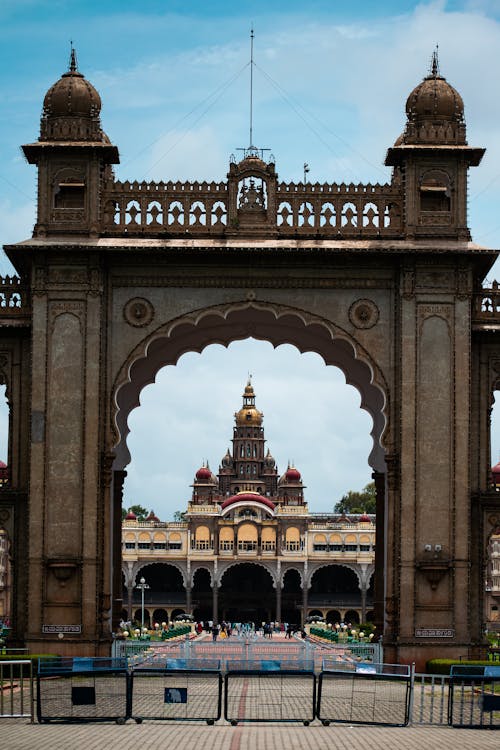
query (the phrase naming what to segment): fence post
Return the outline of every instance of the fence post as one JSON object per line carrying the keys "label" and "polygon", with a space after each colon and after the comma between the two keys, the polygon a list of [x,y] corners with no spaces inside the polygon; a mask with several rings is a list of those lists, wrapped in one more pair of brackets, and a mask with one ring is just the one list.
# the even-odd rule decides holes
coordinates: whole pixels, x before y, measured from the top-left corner
{"label": "fence post", "polygon": [[409,715],[408,717],[410,726],[413,722],[413,717],[414,695],[415,669],[415,662],[412,662],[410,673],[410,687],[409,710]]}

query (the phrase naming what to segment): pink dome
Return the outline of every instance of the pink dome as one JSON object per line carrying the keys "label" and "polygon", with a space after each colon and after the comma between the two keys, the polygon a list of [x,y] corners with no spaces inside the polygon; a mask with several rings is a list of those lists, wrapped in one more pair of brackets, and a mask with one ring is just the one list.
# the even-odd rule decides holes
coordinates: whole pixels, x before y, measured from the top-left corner
{"label": "pink dome", "polygon": [[125,520],[129,521],[133,521],[137,520],[137,517],[133,511],[129,511],[126,516],[125,519]]}
{"label": "pink dome", "polygon": [[301,475],[299,471],[294,467],[290,467],[286,472],[285,477],[287,482],[297,482],[301,481]]}
{"label": "pink dome", "polygon": [[500,460],[496,465],[491,468],[491,472],[493,483],[496,485],[500,484]]}
{"label": "pink dome", "polygon": [[196,480],[202,482],[206,482],[211,480],[212,478],[212,473],[210,469],[208,467],[202,466],[196,473]]}

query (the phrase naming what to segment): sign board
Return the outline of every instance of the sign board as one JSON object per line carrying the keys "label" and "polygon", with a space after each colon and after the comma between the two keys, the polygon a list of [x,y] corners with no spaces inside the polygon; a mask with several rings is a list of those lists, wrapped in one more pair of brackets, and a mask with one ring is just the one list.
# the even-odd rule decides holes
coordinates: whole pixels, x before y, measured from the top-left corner
{"label": "sign board", "polygon": [[422,638],[451,638],[455,637],[455,630],[443,628],[444,629],[434,628],[415,628],[415,637]]}
{"label": "sign board", "polygon": [[82,624],[66,625],[50,625],[42,624],[42,634],[57,634],[61,633],[66,634],[81,634],[82,630]]}

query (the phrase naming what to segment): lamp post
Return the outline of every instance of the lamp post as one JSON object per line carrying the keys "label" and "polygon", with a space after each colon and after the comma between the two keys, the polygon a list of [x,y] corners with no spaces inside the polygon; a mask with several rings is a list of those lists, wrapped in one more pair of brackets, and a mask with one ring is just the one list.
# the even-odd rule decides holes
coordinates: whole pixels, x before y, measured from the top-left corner
{"label": "lamp post", "polygon": [[144,577],[141,577],[139,583],[136,588],[141,590],[141,636],[143,631],[144,625],[144,594],[145,590],[150,588],[148,584],[146,584]]}

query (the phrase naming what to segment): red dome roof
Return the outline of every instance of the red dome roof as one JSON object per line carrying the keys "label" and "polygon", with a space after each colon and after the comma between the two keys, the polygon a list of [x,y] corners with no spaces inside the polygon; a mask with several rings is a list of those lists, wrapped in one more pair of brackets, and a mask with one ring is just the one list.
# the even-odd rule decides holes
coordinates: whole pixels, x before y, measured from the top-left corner
{"label": "red dome roof", "polygon": [[287,469],[285,476],[287,482],[297,482],[301,481],[301,475],[299,471],[294,467],[291,467]]}
{"label": "red dome roof", "polygon": [[7,464],[6,464],[2,461],[0,459],[0,469],[7,468]]}
{"label": "red dome roof", "polygon": [[137,516],[136,515],[133,511],[129,511],[126,516],[125,519],[126,520],[133,520],[131,521],[137,520]]}
{"label": "red dome roof", "polygon": [[359,519],[359,522],[362,523],[370,523],[371,521],[370,517],[366,514],[362,514]]}
{"label": "red dome roof", "polygon": [[205,482],[211,480],[212,476],[212,472],[211,471],[208,467],[202,466],[196,473],[196,480],[198,481]]}
{"label": "red dome roof", "polygon": [[254,503],[260,503],[273,510],[275,509],[275,505],[272,501],[265,497],[256,493],[250,492],[242,492],[226,499],[221,505],[221,510],[225,509],[231,505],[242,502],[243,503],[253,502]]}

